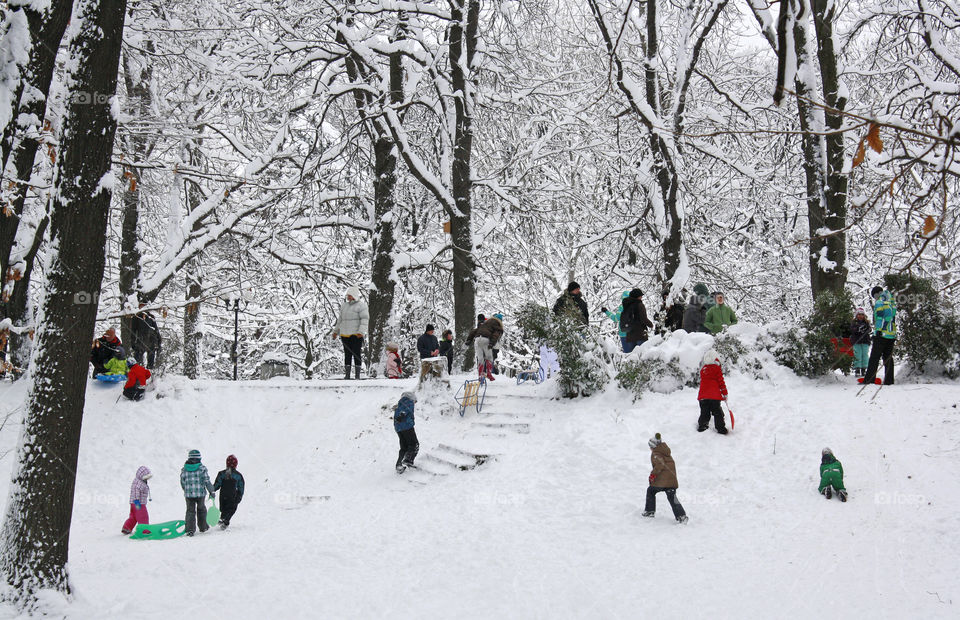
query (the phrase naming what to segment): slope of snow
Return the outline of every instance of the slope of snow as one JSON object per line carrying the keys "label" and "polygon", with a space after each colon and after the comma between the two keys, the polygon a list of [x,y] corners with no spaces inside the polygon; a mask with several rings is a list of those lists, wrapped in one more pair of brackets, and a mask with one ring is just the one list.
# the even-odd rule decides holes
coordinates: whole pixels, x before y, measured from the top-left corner
{"label": "slope of snow", "polygon": [[[395,474],[397,442],[390,417],[394,403],[412,381],[221,382],[168,379],[142,403],[115,402],[118,387],[89,386],[70,551],[75,602],[58,610],[70,618],[301,617],[369,618],[396,615],[431,618],[806,617],[956,617],[960,596],[960,459],[960,388],[956,385],[898,385],[855,398],[855,386],[833,382],[778,385],[734,377],[728,379],[737,426],[729,436],[695,432],[696,390],[649,395],[636,403],[616,391],[577,401],[549,400],[553,386],[516,385],[505,378],[489,385],[487,408],[461,418],[452,406],[453,388],[422,393],[416,409],[422,471]],[[184,518],[178,471],[189,449],[200,449],[213,476],[229,453],[237,454],[248,491],[230,529],[167,541],[131,541],[120,535],[131,477],[141,463],[152,469],[150,514],[154,522]],[[640,518],[650,465],[647,438],[660,431],[677,461],[681,500],[691,519],[687,525],[676,525],[661,494],[655,520]],[[843,464],[850,502],[826,501],[816,493],[820,450],[829,445]],[[426,454],[467,466],[472,459],[436,449],[440,442],[472,454],[498,455],[466,472],[431,460]],[[9,422],[0,432],[4,451],[16,441],[18,426]],[[7,413],[23,395],[7,386],[0,412]]]}

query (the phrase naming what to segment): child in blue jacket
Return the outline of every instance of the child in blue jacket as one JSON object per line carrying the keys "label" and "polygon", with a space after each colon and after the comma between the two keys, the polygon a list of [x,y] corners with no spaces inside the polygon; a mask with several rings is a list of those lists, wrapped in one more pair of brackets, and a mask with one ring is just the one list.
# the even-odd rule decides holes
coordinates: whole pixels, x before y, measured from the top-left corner
{"label": "child in blue jacket", "polygon": [[398,436],[400,445],[399,454],[396,466],[397,473],[403,473],[408,466],[412,466],[419,449],[419,443],[414,428],[415,423],[414,416],[416,397],[414,393],[407,391],[402,393],[394,414],[394,426]]}

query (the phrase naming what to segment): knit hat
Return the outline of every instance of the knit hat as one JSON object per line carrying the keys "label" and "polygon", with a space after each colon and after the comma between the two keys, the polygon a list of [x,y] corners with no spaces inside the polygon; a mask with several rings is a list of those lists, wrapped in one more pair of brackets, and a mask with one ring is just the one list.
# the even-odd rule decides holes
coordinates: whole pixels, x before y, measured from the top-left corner
{"label": "knit hat", "polygon": [[356,300],[360,300],[360,292],[358,287],[352,286],[347,289],[345,295],[351,297]]}
{"label": "knit hat", "polygon": [[660,445],[662,442],[660,433],[656,433],[655,436],[648,441],[648,446],[653,449]]}
{"label": "knit hat", "polygon": [[832,456],[833,454],[832,450],[828,447],[825,447],[822,451],[822,455],[826,455],[828,454]]}
{"label": "knit hat", "polygon": [[715,363],[720,364],[720,358],[719,354],[716,350],[711,348],[704,354],[701,365],[704,366],[709,365]]}
{"label": "knit hat", "polygon": [[575,281],[572,281],[568,284],[567,291],[571,293],[575,290],[580,289],[580,285]]}
{"label": "knit hat", "polygon": [[483,314],[481,313],[477,315],[477,318],[478,322],[482,323],[483,322],[486,320],[486,316]]}
{"label": "knit hat", "polygon": [[495,313],[494,315],[493,313],[493,318],[495,318],[501,321],[504,319],[502,318],[504,318],[502,313]]}
{"label": "knit hat", "polygon": [[866,315],[865,311],[863,307],[858,307],[856,310],[856,311],[855,315],[859,315],[861,314]]}
{"label": "knit hat", "polygon": [[417,398],[415,393],[410,391],[404,391],[401,395],[401,399],[406,398],[410,399],[411,401],[416,402]]}
{"label": "knit hat", "polygon": [[226,466],[229,468],[234,469],[238,466],[238,461],[237,457],[233,455],[229,455],[226,459]]}
{"label": "knit hat", "polygon": [[131,356],[126,359],[126,364],[127,362],[128,367],[130,367],[138,363],[136,358]]}
{"label": "knit hat", "polygon": [[188,459],[201,459],[201,452],[198,450],[194,449],[189,451],[188,455]]}
{"label": "knit hat", "polygon": [[630,291],[623,291],[622,296],[623,299],[625,299],[630,296]]}
{"label": "knit hat", "polygon": [[385,346],[385,348],[389,351],[398,351],[399,347],[398,343],[392,342],[387,342]]}
{"label": "knit hat", "polygon": [[425,332],[429,332],[434,331],[435,328],[434,325],[428,323],[425,328]]}
{"label": "knit hat", "polygon": [[630,298],[639,299],[637,298],[642,298],[643,294],[642,290],[638,288],[635,288],[630,291],[629,296]]}
{"label": "knit hat", "polygon": [[883,292],[883,288],[880,286],[876,286],[871,289],[871,297],[875,299]]}

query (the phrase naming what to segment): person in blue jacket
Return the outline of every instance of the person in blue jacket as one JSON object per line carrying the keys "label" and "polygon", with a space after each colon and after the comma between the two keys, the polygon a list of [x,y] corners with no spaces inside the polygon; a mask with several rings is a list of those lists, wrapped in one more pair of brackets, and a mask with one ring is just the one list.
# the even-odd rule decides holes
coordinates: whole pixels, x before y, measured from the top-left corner
{"label": "person in blue jacket", "polygon": [[897,310],[895,300],[891,292],[876,285],[871,291],[871,296],[874,300],[874,327],[875,333],[866,371],[864,377],[858,380],[861,383],[874,383],[881,359],[884,365],[884,377],[883,384],[888,385],[894,384],[894,373],[893,352],[895,343],[897,338],[896,317]]}
{"label": "person in blue jacket", "polygon": [[407,467],[414,465],[414,460],[419,450],[419,443],[414,427],[415,423],[414,414],[416,395],[412,392],[407,391],[402,393],[394,414],[394,427],[399,439],[400,448],[396,468],[397,473],[403,473]]}

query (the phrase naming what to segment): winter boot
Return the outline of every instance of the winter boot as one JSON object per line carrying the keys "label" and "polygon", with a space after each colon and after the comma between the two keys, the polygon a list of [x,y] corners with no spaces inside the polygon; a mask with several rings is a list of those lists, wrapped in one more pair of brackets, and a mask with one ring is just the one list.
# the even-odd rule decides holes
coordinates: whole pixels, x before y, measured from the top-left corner
{"label": "winter boot", "polygon": [[344,380],[348,380],[350,379],[350,375],[351,365],[346,363],[345,368],[345,373]]}
{"label": "winter boot", "polygon": [[489,361],[486,361],[484,366],[485,368],[486,378],[490,381],[496,381],[492,373],[493,367],[493,363]]}
{"label": "winter boot", "polygon": [[846,502],[847,500],[847,494],[845,490],[839,490],[837,493],[838,497],[840,498],[841,502]]}
{"label": "winter boot", "polygon": [[655,516],[655,512],[653,511],[645,511],[640,515],[643,517],[651,518]]}
{"label": "winter boot", "polygon": [[681,524],[684,524],[688,522],[688,516],[684,515],[676,518],[677,522]]}
{"label": "winter boot", "polygon": [[358,364],[355,368],[355,379],[359,380],[361,375],[361,368]]}
{"label": "winter boot", "polygon": [[706,426],[699,426],[698,424],[697,431],[699,432],[703,432],[707,430],[709,428]]}
{"label": "winter boot", "polygon": [[478,376],[482,381],[485,377],[485,363],[481,362],[478,366]]}
{"label": "winter boot", "polygon": [[398,463],[396,466],[396,470],[397,474],[402,474],[406,470],[406,466],[402,463]]}
{"label": "winter boot", "polygon": [[829,487],[826,487],[824,491],[824,495],[827,500],[830,500],[832,497],[832,487],[828,486]]}
{"label": "winter boot", "polygon": [[719,434],[724,435],[728,434],[728,430],[724,427],[720,427],[722,428],[717,428],[716,431]]}

